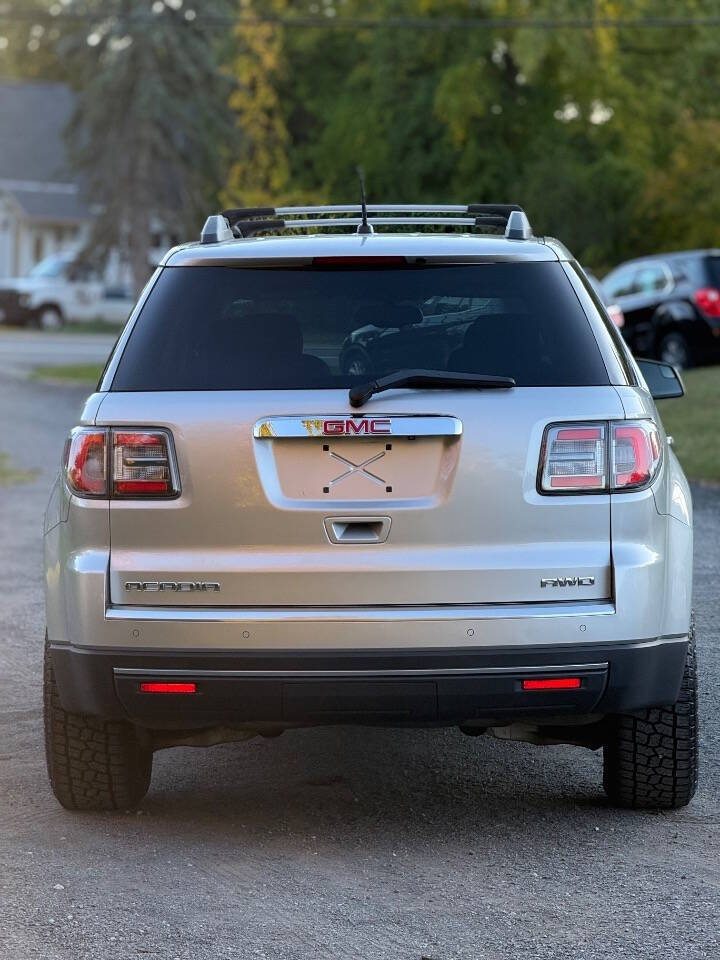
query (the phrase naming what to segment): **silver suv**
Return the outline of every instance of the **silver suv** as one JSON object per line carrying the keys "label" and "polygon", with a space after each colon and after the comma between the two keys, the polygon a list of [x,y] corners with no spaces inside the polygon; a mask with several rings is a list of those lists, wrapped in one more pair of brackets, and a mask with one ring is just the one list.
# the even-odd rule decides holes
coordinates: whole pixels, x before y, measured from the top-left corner
{"label": "silver suv", "polygon": [[580,267],[557,240],[533,238],[526,216],[517,206],[351,206],[236,210],[208,219],[200,242],[170,250],[144,291],[67,445],[45,518],[47,632],[45,687],[47,759],[53,791],[69,809],[127,808],[149,789],[153,750],[179,744],[206,745],[317,724],[455,725],[465,734],[604,748],[604,790],[618,806],[672,808],[689,803],[697,780],[696,669],[691,609],[692,521],[689,487],[663,429],[653,398],[682,396],[682,383],[668,364],[633,360]]}

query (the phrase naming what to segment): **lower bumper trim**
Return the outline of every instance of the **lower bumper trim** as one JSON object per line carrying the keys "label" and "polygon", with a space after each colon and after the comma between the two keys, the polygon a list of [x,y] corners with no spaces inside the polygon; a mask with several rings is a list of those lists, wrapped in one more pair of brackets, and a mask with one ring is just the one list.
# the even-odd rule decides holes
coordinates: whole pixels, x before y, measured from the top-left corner
{"label": "lower bumper trim", "polygon": [[[128,719],[151,728],[203,728],[217,725],[242,726],[255,722],[294,723],[457,723],[473,720],[495,725],[546,715],[625,713],[651,706],[673,703],[677,698],[687,650],[687,638],[662,638],[634,643],[513,649],[495,648],[367,652],[297,651],[245,651],[239,652],[99,650],[56,645],[50,648],[61,699],[67,711]],[[175,680],[179,677],[196,682],[197,694],[159,697],[140,692],[141,681]],[[580,676],[578,689],[528,691],[522,688],[523,677]]]}

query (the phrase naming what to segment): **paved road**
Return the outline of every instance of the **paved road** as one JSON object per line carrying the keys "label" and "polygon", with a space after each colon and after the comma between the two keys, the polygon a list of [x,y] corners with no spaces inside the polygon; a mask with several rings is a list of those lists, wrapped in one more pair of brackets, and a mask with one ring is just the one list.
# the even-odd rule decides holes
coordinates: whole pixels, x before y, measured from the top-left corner
{"label": "paved road", "polygon": [[78,363],[87,364],[104,363],[116,339],[116,334],[85,334],[80,332],[64,333],[46,333],[38,331],[0,327],[0,373],[16,376],[25,376],[34,366],[72,364]]}
{"label": "paved road", "polygon": [[157,754],[151,790],[139,813],[89,815],[67,814],[57,806],[47,787],[42,754],[40,668],[43,627],[40,520],[51,472],[83,398],[77,391],[21,382],[0,375],[0,449],[13,452],[18,464],[41,471],[27,486],[0,489],[0,952],[1,960],[127,960],[131,958],[339,960],[496,960],[502,958],[705,960],[720,957],[720,620],[717,586],[720,570],[720,493],[697,489],[697,605],[701,656],[704,765],[698,799],[686,810],[662,815],[616,811],[604,806],[599,755],[576,748],[545,748],[464,737],[455,730],[393,732],[344,728],[286,733],[283,737],[203,750],[177,749]]}

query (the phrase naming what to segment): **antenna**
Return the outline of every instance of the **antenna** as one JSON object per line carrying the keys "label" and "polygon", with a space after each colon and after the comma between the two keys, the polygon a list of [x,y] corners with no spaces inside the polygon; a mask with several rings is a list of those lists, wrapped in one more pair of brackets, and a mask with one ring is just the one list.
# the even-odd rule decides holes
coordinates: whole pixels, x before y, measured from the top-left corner
{"label": "antenna", "polygon": [[362,221],[357,230],[357,234],[373,234],[373,228],[368,222],[366,198],[365,191],[364,172],[361,166],[356,167],[359,181],[361,197],[361,209]]}

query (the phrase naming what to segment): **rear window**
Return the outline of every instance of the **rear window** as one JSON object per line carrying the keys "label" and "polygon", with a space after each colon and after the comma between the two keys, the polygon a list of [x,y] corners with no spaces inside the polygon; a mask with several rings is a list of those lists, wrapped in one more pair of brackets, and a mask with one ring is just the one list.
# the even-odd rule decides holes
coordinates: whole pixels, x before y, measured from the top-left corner
{"label": "rear window", "polygon": [[222,390],[340,388],[403,369],[416,368],[513,376],[519,386],[548,386],[608,384],[608,376],[590,325],[559,262],[452,265],[446,266],[256,268],[219,266],[166,267],[159,277],[127,342],[111,387],[117,391]]}
{"label": "rear window", "polygon": [[720,287],[720,256],[711,256],[707,258],[708,273],[710,277],[711,283],[716,287]]}

